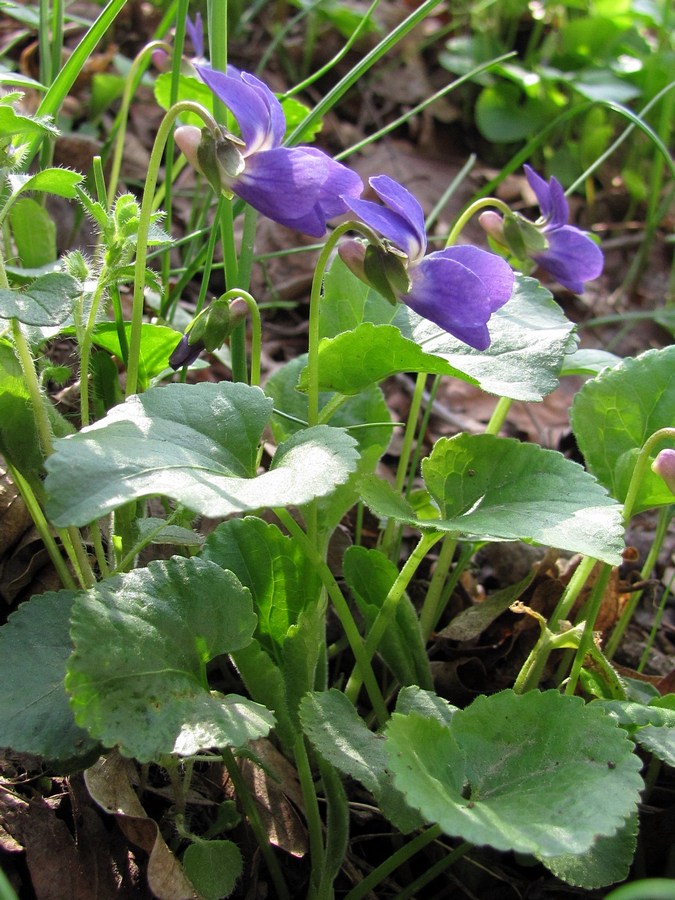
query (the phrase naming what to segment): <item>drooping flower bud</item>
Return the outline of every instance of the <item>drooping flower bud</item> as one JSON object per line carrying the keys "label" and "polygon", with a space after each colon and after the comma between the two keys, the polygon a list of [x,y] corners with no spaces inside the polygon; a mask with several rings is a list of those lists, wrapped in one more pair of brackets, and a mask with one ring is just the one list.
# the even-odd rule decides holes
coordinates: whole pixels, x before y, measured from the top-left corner
{"label": "drooping flower bud", "polygon": [[670,491],[675,495],[675,449],[664,449],[658,454],[651,467],[653,472],[660,476],[666,484]]}
{"label": "drooping flower bud", "polygon": [[506,246],[506,240],[504,234],[503,221],[503,217],[498,213],[493,210],[488,210],[480,214],[478,219],[479,223],[488,236],[494,240],[498,245]]}
{"label": "drooping flower bud", "polygon": [[343,262],[352,273],[363,282],[368,283],[365,274],[364,264],[366,249],[366,245],[363,241],[351,239],[343,241],[338,248],[338,254]]}
{"label": "drooping flower bud", "polygon": [[210,352],[220,347],[236,327],[246,316],[248,309],[246,302],[238,297],[230,303],[223,299],[216,300],[193,319],[169,359],[169,364],[174,370],[192,364],[204,349]]}
{"label": "drooping flower bud", "polygon": [[177,145],[194,168],[204,176],[217,194],[223,193],[230,199],[233,195],[230,189],[232,181],[244,171],[246,161],[238,148],[244,146],[242,141],[221,127],[214,133],[205,128],[201,130],[195,126],[180,126],[175,131],[174,138]]}

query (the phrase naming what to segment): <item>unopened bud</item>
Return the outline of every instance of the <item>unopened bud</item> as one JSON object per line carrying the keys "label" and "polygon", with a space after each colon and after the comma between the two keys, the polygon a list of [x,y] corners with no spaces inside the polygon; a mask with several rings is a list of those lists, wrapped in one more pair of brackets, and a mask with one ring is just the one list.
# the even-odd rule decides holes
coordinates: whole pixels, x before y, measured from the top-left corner
{"label": "unopened bud", "polygon": [[171,57],[166,51],[158,47],[153,50],[151,54],[151,59],[154,66],[159,72],[164,73],[169,71],[171,67]]}
{"label": "unopened bud", "polygon": [[487,210],[480,215],[478,219],[479,223],[488,236],[499,244],[503,245],[507,244],[504,236],[503,217],[493,210]]}
{"label": "unopened bud", "polygon": [[675,449],[664,449],[658,454],[651,467],[653,472],[660,476],[666,484],[670,491],[675,495]]}
{"label": "unopened bud", "polygon": [[200,171],[198,160],[198,150],[202,137],[201,131],[198,127],[186,125],[177,127],[174,133],[174,139],[176,144],[185,156],[189,163],[196,169]]}
{"label": "unopened bud", "polygon": [[352,273],[363,282],[367,283],[364,267],[364,262],[366,250],[366,246],[364,242],[352,239],[341,242],[338,248],[338,254],[343,262]]}

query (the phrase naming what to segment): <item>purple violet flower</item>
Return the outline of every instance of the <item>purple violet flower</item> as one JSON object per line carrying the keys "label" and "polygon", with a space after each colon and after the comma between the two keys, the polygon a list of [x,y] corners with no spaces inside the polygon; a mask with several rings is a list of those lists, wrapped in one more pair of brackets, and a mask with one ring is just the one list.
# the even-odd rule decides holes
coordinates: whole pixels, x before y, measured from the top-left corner
{"label": "purple violet flower", "polygon": [[[348,211],[347,199],[359,197],[364,185],[357,174],[318,149],[304,146],[289,148],[281,146],[286,126],[284,114],[280,103],[267,86],[253,75],[228,68],[228,75],[199,64],[196,69],[203,81],[231,111],[239,124],[244,146],[234,144],[244,161],[240,171],[223,179],[223,185],[270,219],[312,237],[324,237],[327,220]],[[176,141],[182,150],[188,136],[189,125],[176,131]]]}
{"label": "purple violet flower", "polygon": [[[421,316],[431,321],[463,342],[479,350],[486,350],[491,343],[487,324],[492,314],[510,299],[514,283],[514,273],[506,261],[499,256],[475,247],[466,245],[452,247],[425,255],[427,244],[423,209],[410,192],[388,176],[381,175],[369,179],[370,185],[385,205],[358,199],[347,199],[348,206],[367,225],[377,231],[407,256],[408,291],[399,291],[399,299]],[[340,248],[340,256],[353,272],[366,281],[365,268],[366,247],[362,242],[350,241]]]}
{"label": "purple violet flower", "polygon": [[562,186],[553,176],[548,183],[529,166],[524,166],[528,182],[535,194],[543,217],[535,225],[544,236],[548,245],[545,250],[533,252],[532,257],[542,268],[556,278],[559,283],[574,293],[583,293],[584,282],[597,278],[601,274],[604,261],[602,251],[585,232],[574,226],[567,224],[569,216],[569,207]]}

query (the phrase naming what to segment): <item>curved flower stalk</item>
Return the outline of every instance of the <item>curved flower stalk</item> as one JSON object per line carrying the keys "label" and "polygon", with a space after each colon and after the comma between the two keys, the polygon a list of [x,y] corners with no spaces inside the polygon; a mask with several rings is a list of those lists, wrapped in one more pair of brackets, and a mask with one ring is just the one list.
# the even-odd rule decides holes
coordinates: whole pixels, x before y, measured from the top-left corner
{"label": "curved flower stalk", "polygon": [[394,247],[384,251],[356,240],[345,242],[339,249],[340,257],[357,276],[377,289],[392,302],[401,301],[416,312],[475,349],[484,350],[491,344],[487,324],[492,314],[510,299],[514,283],[514,274],[507,262],[497,255],[469,245],[455,246],[426,255],[427,243],[423,210],[418,202],[410,192],[388,176],[381,175],[369,179],[370,185],[385,205],[358,199],[347,198],[348,207],[367,225],[378,232]]}
{"label": "curved flower stalk", "polygon": [[363,186],[359,176],[318,149],[304,146],[289,148],[281,147],[286,125],[281,104],[267,86],[253,75],[230,68],[227,74],[197,64],[196,69],[203,81],[230,110],[239,124],[242,141],[222,129],[217,136],[192,126],[181,126],[175,133],[175,141],[191,163],[204,174],[215,189],[234,193],[270,219],[307,235],[319,238],[325,234],[328,220],[347,211],[347,199],[360,196]]}
{"label": "curved flower stalk", "polygon": [[559,283],[574,293],[583,293],[585,282],[595,279],[601,274],[604,261],[602,251],[587,233],[576,227],[568,224],[569,207],[561,184],[552,176],[548,183],[529,166],[524,165],[527,181],[535,194],[541,210],[541,217],[534,223],[514,212],[503,218],[493,211],[482,214],[479,220],[486,232],[520,259],[530,257],[543,269],[556,278]]}

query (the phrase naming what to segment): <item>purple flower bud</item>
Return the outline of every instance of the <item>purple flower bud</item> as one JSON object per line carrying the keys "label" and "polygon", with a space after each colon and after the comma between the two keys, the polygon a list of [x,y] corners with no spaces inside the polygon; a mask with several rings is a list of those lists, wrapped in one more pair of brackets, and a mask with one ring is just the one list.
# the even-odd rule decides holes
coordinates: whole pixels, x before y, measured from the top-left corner
{"label": "purple flower bud", "polygon": [[666,484],[670,491],[675,495],[675,449],[664,449],[658,454],[651,467],[653,472],[660,476]]}
{"label": "purple flower bud", "polygon": [[[381,269],[386,272],[387,298],[392,293],[421,316],[430,320],[465,343],[479,350],[488,349],[490,339],[487,323],[493,313],[509,300],[513,291],[514,274],[507,262],[496,255],[472,246],[457,246],[425,255],[427,244],[423,211],[417,200],[406,189],[389,177],[383,175],[370,179],[370,184],[385,205],[363,200],[347,200],[348,205],[368,226],[381,233],[390,243],[407,257],[407,281],[400,278],[401,253],[391,254],[397,258],[396,266],[391,263]],[[339,254],[358,276],[370,283],[365,251],[362,258],[363,275],[358,269],[359,257],[351,242]],[[371,286],[380,290],[378,283]]]}
{"label": "purple flower bud", "polygon": [[199,356],[204,349],[203,341],[197,341],[191,346],[189,342],[189,334],[184,334],[179,341],[176,347],[169,358],[169,365],[175,370],[192,364]]}

